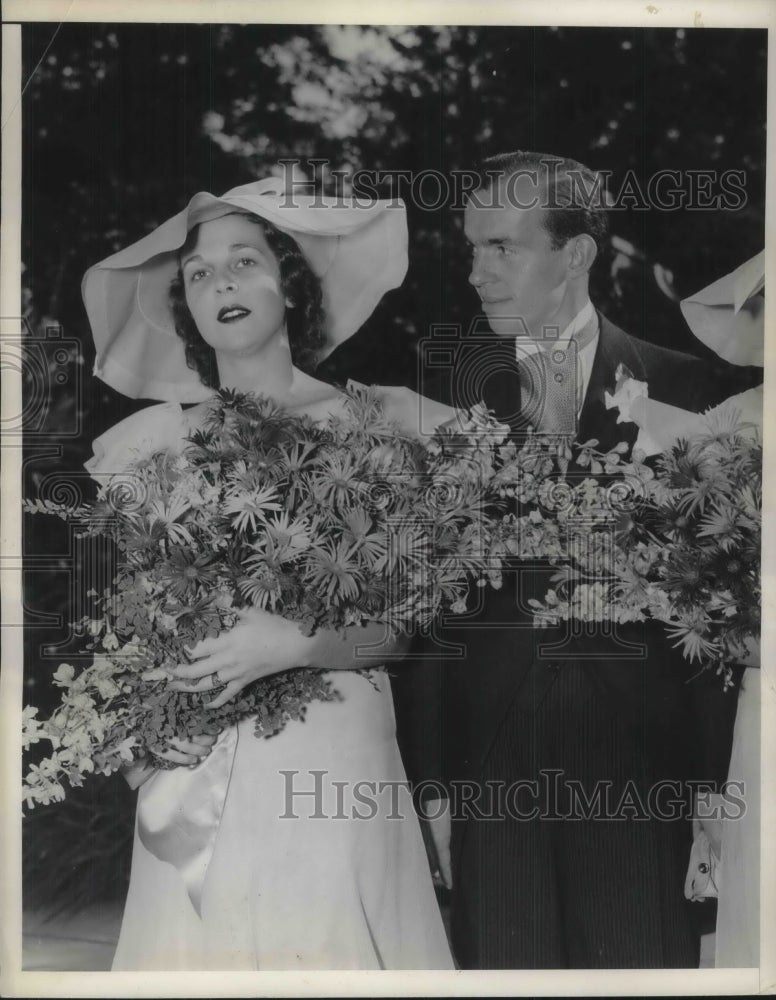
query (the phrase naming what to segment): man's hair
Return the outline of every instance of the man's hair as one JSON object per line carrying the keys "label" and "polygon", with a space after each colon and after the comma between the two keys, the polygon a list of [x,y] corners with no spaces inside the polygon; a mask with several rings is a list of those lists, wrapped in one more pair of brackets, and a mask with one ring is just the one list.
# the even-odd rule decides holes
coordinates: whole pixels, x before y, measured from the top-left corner
{"label": "man's hair", "polygon": [[583,234],[588,235],[595,241],[599,258],[609,243],[609,230],[605,196],[600,176],[582,164],[572,159],[536,152],[517,151],[487,157],[477,170],[480,178],[480,189],[495,188],[501,183],[519,174],[535,176],[542,192],[543,226],[550,236],[553,249],[560,249],[573,237]]}

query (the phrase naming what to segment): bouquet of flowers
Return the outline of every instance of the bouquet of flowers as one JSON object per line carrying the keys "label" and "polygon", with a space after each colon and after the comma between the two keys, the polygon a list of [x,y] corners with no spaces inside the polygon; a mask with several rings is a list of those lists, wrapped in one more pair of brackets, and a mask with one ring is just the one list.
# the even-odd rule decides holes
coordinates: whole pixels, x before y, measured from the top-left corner
{"label": "bouquet of flowers", "polygon": [[89,773],[110,774],[134,759],[163,752],[169,739],[216,732],[238,719],[255,715],[257,735],[272,735],[303,715],[309,702],[338,697],[320,670],[293,670],[257,681],[220,709],[204,707],[211,694],[170,691],[169,670],[186,659],[185,648],[234,625],[241,608],[256,607],[283,614],[309,633],[320,627],[343,628],[376,619],[397,632],[426,623],[443,607],[462,612],[471,579],[499,581],[488,549],[498,538],[499,515],[485,509],[483,487],[495,471],[496,452],[507,431],[481,408],[437,433],[429,445],[403,435],[385,418],[375,392],[355,387],[348,392],[344,415],[321,427],[252,395],[220,391],[203,429],[192,435],[181,454],[166,451],[147,456],[102,489],[95,504],[73,507],[40,501],[25,501],[27,512],[57,514],[88,535],[108,536],[121,552],[121,566],[112,587],[102,595],[91,591],[95,612],[80,623],[94,662],[81,671],[62,663],[52,678],[63,691],[61,703],[49,720],[38,720],[36,707],[23,709],[24,748],[45,738],[55,752],[29,769],[23,787],[27,806],[64,799],[63,777],[77,787]]}
{"label": "bouquet of flowers", "polygon": [[[636,447],[628,459],[625,445],[601,455],[594,440],[574,447],[579,475],[565,479],[566,457],[541,438],[500,470],[494,480],[523,500],[522,514],[512,517],[507,549],[525,557],[545,558],[558,567],[544,601],[531,601],[537,623],[549,624],[564,620],[631,622],[652,619],[663,622],[686,658],[719,671],[729,683],[730,666],[760,633],[760,579],[762,443],[750,425],[741,424],[734,410],[707,417],[704,431],[677,443],[651,461]],[[539,474],[531,478],[524,473],[529,454]]]}
{"label": "bouquet of flowers", "polygon": [[169,670],[187,657],[184,648],[233,626],[242,607],[262,607],[296,621],[305,632],[378,620],[397,632],[425,625],[443,610],[463,614],[470,585],[499,587],[506,559],[540,559],[558,567],[544,601],[532,601],[537,625],[567,620],[631,622],[650,618],[664,622],[687,658],[728,673],[739,649],[759,634],[761,445],[728,416],[688,441],[680,441],[652,463],[623,443],[603,455],[592,440],[579,445],[530,433],[522,444],[504,443],[507,430],[480,406],[443,427],[425,444],[402,434],[386,417],[373,390],[350,389],[344,415],[321,427],[247,394],[220,393],[204,429],[193,435],[183,453],[154,453],[103,489],[95,504],[76,508],[28,500],[26,510],[58,514],[89,534],[113,538],[123,558],[115,586],[95,598],[95,614],[82,622],[95,658],[81,673],[64,663],[53,676],[64,697],[50,720],[38,721],[34,706],[24,709],[25,746],[47,738],[55,751],[27,773],[24,792],[28,804],[64,799],[63,777],[76,786],[91,772],[107,774],[139,756],[159,754],[170,738],[217,732],[241,718],[255,716],[257,735],[271,735],[305,714],[308,703],[338,696],[318,670],[290,670],[255,683],[219,709],[205,708],[206,694],[170,691]]}

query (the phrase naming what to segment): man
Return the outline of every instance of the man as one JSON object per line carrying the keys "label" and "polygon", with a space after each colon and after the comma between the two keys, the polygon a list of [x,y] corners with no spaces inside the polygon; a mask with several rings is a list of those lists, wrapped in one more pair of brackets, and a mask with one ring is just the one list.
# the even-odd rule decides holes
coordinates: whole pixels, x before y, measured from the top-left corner
{"label": "man", "polygon": [[[693,671],[670,646],[661,625],[632,625],[609,634],[602,628],[589,635],[533,627],[528,597],[542,597],[550,585],[550,566],[519,567],[501,591],[484,593],[477,612],[443,629],[434,647],[406,672],[413,695],[404,700],[407,766],[419,778],[443,876],[452,886],[452,936],[457,959],[462,968],[697,967],[698,942],[683,891],[691,834],[686,780],[724,775],[726,730],[721,721],[712,726],[721,756],[714,768],[699,766],[697,716],[709,715],[714,683],[685,683]],[[597,440],[604,451],[620,442],[635,443],[636,425],[617,422],[617,410],[606,408],[605,393],[614,391],[618,366],[649,385],[650,396],[697,412],[729,392],[719,374],[697,360],[629,337],[594,309],[588,294],[589,273],[607,240],[607,221],[593,174],[581,164],[530,152],[491,157],[465,210],[465,234],[472,251],[471,282],[480,297],[491,335],[462,341],[440,394],[458,405],[470,405],[478,394],[517,430],[526,420],[543,431]],[[649,791],[666,782],[673,805],[651,799]],[[442,785],[449,791],[449,810],[440,799]]]}

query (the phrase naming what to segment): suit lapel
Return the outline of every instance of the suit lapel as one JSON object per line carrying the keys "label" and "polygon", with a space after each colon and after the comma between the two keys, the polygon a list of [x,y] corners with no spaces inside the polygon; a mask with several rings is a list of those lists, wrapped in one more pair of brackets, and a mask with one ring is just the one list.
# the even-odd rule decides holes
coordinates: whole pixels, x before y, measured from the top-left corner
{"label": "suit lapel", "polygon": [[641,360],[630,338],[599,313],[600,333],[589,384],[580,416],[577,440],[581,443],[597,438],[599,451],[608,451],[618,443],[623,441],[632,446],[638,434],[638,427],[633,423],[617,423],[619,411],[615,408],[607,409],[605,403],[605,392],[614,392],[618,364],[624,364],[637,380],[645,380],[646,376]]}

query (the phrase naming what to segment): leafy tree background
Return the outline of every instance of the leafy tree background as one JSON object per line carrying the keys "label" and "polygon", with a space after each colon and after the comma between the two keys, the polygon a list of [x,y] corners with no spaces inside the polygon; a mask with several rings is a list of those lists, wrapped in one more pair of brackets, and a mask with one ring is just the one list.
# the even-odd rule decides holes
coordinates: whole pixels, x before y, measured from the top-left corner
{"label": "leafy tree background", "polygon": [[[465,171],[487,154],[521,148],[566,155],[613,174],[613,191],[632,170],[643,186],[657,170],[744,170],[747,202],[736,211],[633,211],[612,213],[613,245],[595,281],[595,302],[627,331],[679,349],[703,352],[684,326],[676,302],[760,251],[764,240],[766,32],[757,30],[464,27],[390,27],[74,24],[41,24],[23,29],[23,277],[26,318],[32,334],[60,325],[70,352],[65,382],[57,384],[52,361],[42,387],[27,371],[25,417],[38,421],[25,453],[25,492],[32,497],[47,474],[80,469],[94,436],[146,403],[126,400],[89,375],[94,353],[80,297],[80,280],[87,267],[150,231],[203,189],[219,193],[267,174],[281,158],[325,158],[337,170]],[[462,212],[443,206],[433,211],[409,201],[410,271],[402,288],[389,294],[363,330],[330,357],[322,370],[328,377],[418,385],[418,344],[436,322],[467,327],[479,304],[467,282],[468,260],[462,237]],[[49,861],[60,881],[45,892],[79,898],[75,887],[87,883],[86,896],[107,892],[126,876],[126,836],[131,806],[120,782],[80,795],[75,805],[36,813],[26,839],[32,886],[43,886]],[[43,557],[62,552],[61,562],[27,574],[26,666],[28,698],[45,707],[50,703],[49,675],[73,645],[66,624],[72,614],[71,541],[60,526],[38,518],[26,533],[26,553]],[[80,435],[58,436],[76,421]],[[44,627],[44,614],[62,618]]]}

